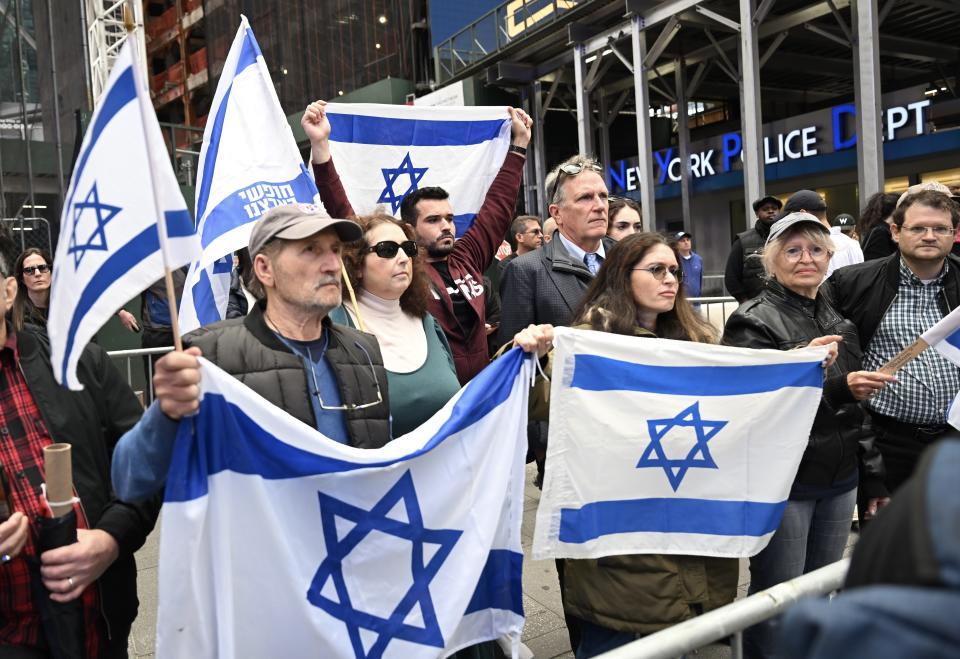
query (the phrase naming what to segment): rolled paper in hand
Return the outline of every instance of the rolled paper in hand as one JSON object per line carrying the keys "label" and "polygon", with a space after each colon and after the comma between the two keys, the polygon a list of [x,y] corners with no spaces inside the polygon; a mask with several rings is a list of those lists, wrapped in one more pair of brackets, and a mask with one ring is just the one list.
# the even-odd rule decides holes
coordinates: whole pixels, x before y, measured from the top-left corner
{"label": "rolled paper in hand", "polygon": [[43,447],[46,479],[46,497],[55,518],[62,517],[72,510],[74,497],[73,490],[71,445],[64,443],[56,443]]}

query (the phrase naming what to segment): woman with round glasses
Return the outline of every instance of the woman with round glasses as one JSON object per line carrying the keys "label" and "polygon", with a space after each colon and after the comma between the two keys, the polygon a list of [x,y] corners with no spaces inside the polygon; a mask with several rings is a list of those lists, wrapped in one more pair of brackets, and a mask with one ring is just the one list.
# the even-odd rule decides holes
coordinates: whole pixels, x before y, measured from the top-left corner
{"label": "woman with round glasses", "polygon": [[[741,305],[727,321],[722,342],[732,346],[786,350],[812,345],[834,344],[826,370],[822,399],[779,526],[766,548],[750,559],[751,594],[841,559],[846,546],[859,485],[868,517],[889,500],[883,485],[881,458],[873,447],[873,432],[859,402],[874,394],[894,378],[880,373],[861,371],[861,352],[856,327],[837,313],[819,290],[834,249],[827,229],[815,216],[802,212],[787,215],[772,225],[762,258],[768,278],[763,293]],[[776,623],[769,622],[749,627],[744,636],[745,657],[766,657],[775,655]]]}
{"label": "woman with round glasses", "polygon": [[15,330],[22,330],[25,324],[46,328],[52,275],[52,260],[46,251],[36,248],[27,248],[17,259],[14,270],[18,285],[17,292],[11,312],[11,319]]}
{"label": "woman with round glasses", "polygon": [[[579,620],[579,646],[574,648],[577,659],[592,657],[732,601],[737,593],[738,559],[701,556],[643,554],[563,561],[562,599],[565,613]],[[611,249],[576,312],[573,327],[632,336],[716,343],[716,331],[691,308],[680,285],[683,273],[676,250],[663,235],[653,233],[637,233],[626,237]],[[549,326],[531,326],[517,335],[516,343],[530,352],[537,348]],[[531,415],[544,419],[548,409],[544,387],[534,389]],[[552,370],[548,359],[547,372]]]}
{"label": "woman with round glasses", "polygon": [[460,389],[449,347],[440,326],[427,311],[430,288],[429,279],[419,258],[412,227],[386,215],[374,215],[355,218],[365,232],[362,240],[344,251],[343,259],[347,274],[356,294],[356,308],[349,301],[330,315],[333,321],[362,329],[375,335],[380,345],[387,374],[393,437],[399,437],[416,428],[438,411]]}
{"label": "woman with round glasses", "polygon": [[618,241],[628,236],[642,231],[641,210],[639,205],[631,199],[623,197],[609,197],[608,216],[609,220],[607,232],[607,236]]}

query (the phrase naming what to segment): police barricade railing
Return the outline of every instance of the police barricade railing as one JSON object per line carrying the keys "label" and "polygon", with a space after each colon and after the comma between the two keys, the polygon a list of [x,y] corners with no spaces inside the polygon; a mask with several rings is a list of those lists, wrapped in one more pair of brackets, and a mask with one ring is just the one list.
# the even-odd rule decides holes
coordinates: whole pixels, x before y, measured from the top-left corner
{"label": "police barricade railing", "polygon": [[718,331],[722,332],[724,325],[731,314],[736,310],[739,305],[735,298],[728,296],[718,296],[714,297],[704,297],[688,298],[688,300]]}
{"label": "police barricade railing", "polygon": [[597,659],[672,659],[726,638],[731,638],[731,658],[738,659],[742,658],[742,633],[746,628],[779,615],[783,613],[802,598],[812,596],[825,596],[839,589],[843,584],[849,565],[849,558],[837,562],[750,596],[645,637],[598,656]]}
{"label": "police barricade railing", "polygon": [[[118,366],[122,373],[125,373],[128,385],[137,392],[137,381],[134,376],[135,372],[138,375],[145,372],[145,378],[143,382],[144,389],[139,391],[141,402],[145,407],[150,405],[154,399],[153,382],[153,362],[151,357],[161,355],[174,350],[173,346],[165,347],[133,349],[126,350],[108,351],[108,355]],[[134,361],[141,361],[140,365],[135,366]],[[122,361],[126,361],[123,367],[118,363]]]}

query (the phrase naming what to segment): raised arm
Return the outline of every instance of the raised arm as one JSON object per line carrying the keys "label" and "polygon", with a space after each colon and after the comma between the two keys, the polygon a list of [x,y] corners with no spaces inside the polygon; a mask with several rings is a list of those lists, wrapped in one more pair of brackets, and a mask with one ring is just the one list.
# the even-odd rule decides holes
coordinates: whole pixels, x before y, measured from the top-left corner
{"label": "raised arm", "polygon": [[[526,156],[514,151],[509,151],[499,172],[493,181],[470,229],[458,239],[449,260],[462,263],[467,269],[483,272],[489,267],[514,217],[515,207],[521,181]],[[511,122],[511,146],[525,150],[530,141],[532,120],[523,110],[510,108]]]}
{"label": "raised arm", "polygon": [[333,217],[343,219],[354,217],[355,213],[349,201],[333,162],[329,145],[331,126],[326,114],[326,101],[318,100],[307,106],[301,119],[301,124],[311,144],[311,157],[315,182],[317,186],[321,201],[327,211]]}

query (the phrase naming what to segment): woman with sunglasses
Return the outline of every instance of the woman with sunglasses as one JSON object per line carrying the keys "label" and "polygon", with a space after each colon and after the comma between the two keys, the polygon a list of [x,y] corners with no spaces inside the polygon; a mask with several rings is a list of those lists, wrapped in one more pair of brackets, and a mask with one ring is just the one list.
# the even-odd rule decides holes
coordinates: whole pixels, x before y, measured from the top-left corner
{"label": "woman with sunglasses", "polygon": [[[37,248],[28,248],[21,253],[16,262],[14,271],[18,286],[17,292],[11,312],[11,322],[16,330],[22,330],[26,323],[44,329],[47,324],[53,261],[47,251]],[[135,316],[122,308],[117,315],[124,326],[131,332],[140,331]]]}
{"label": "woman with sunglasses", "polygon": [[[779,526],[768,545],[750,560],[750,594],[758,592],[841,559],[846,546],[859,485],[868,516],[887,501],[879,455],[873,448],[873,435],[862,407],[858,404],[894,380],[890,375],[861,371],[861,353],[856,326],[838,314],[819,290],[834,250],[827,228],[814,216],[800,211],[780,219],[771,228],[762,257],[767,279],[763,293],[741,305],[727,321],[722,342],[732,346],[786,350],[811,345],[838,344],[836,359],[828,361],[822,399]],[[745,657],[768,657],[776,655],[776,623],[769,621],[749,628],[744,635]]]}
{"label": "woman with sunglasses", "polygon": [[[595,656],[732,601],[737,593],[738,559],[679,555],[621,555],[599,559],[563,560],[562,597],[565,614],[578,619],[579,641],[575,651],[577,659]],[[660,233],[637,233],[624,238],[609,253],[576,312],[573,327],[630,336],[716,343],[714,328],[693,311],[680,285],[683,273],[676,250]],[[532,326],[519,333],[514,341],[529,352],[542,342],[543,326]],[[532,397],[532,418],[545,418],[546,410],[545,388],[537,387]]]}
{"label": "woman with sunglasses", "polygon": [[364,230],[362,241],[344,250],[343,261],[350,282],[356,292],[356,307],[349,303],[331,313],[331,321],[362,329],[375,335],[380,345],[387,374],[393,437],[399,437],[418,427],[442,407],[460,388],[449,347],[440,326],[427,311],[430,289],[429,279],[423,267],[411,227],[385,214],[354,218]]}
{"label": "woman with sunglasses", "polygon": [[46,327],[52,275],[52,260],[46,251],[36,248],[27,248],[17,259],[14,271],[18,286],[17,292],[11,312],[11,318],[14,328],[18,331],[22,330],[26,323],[42,328]]}

